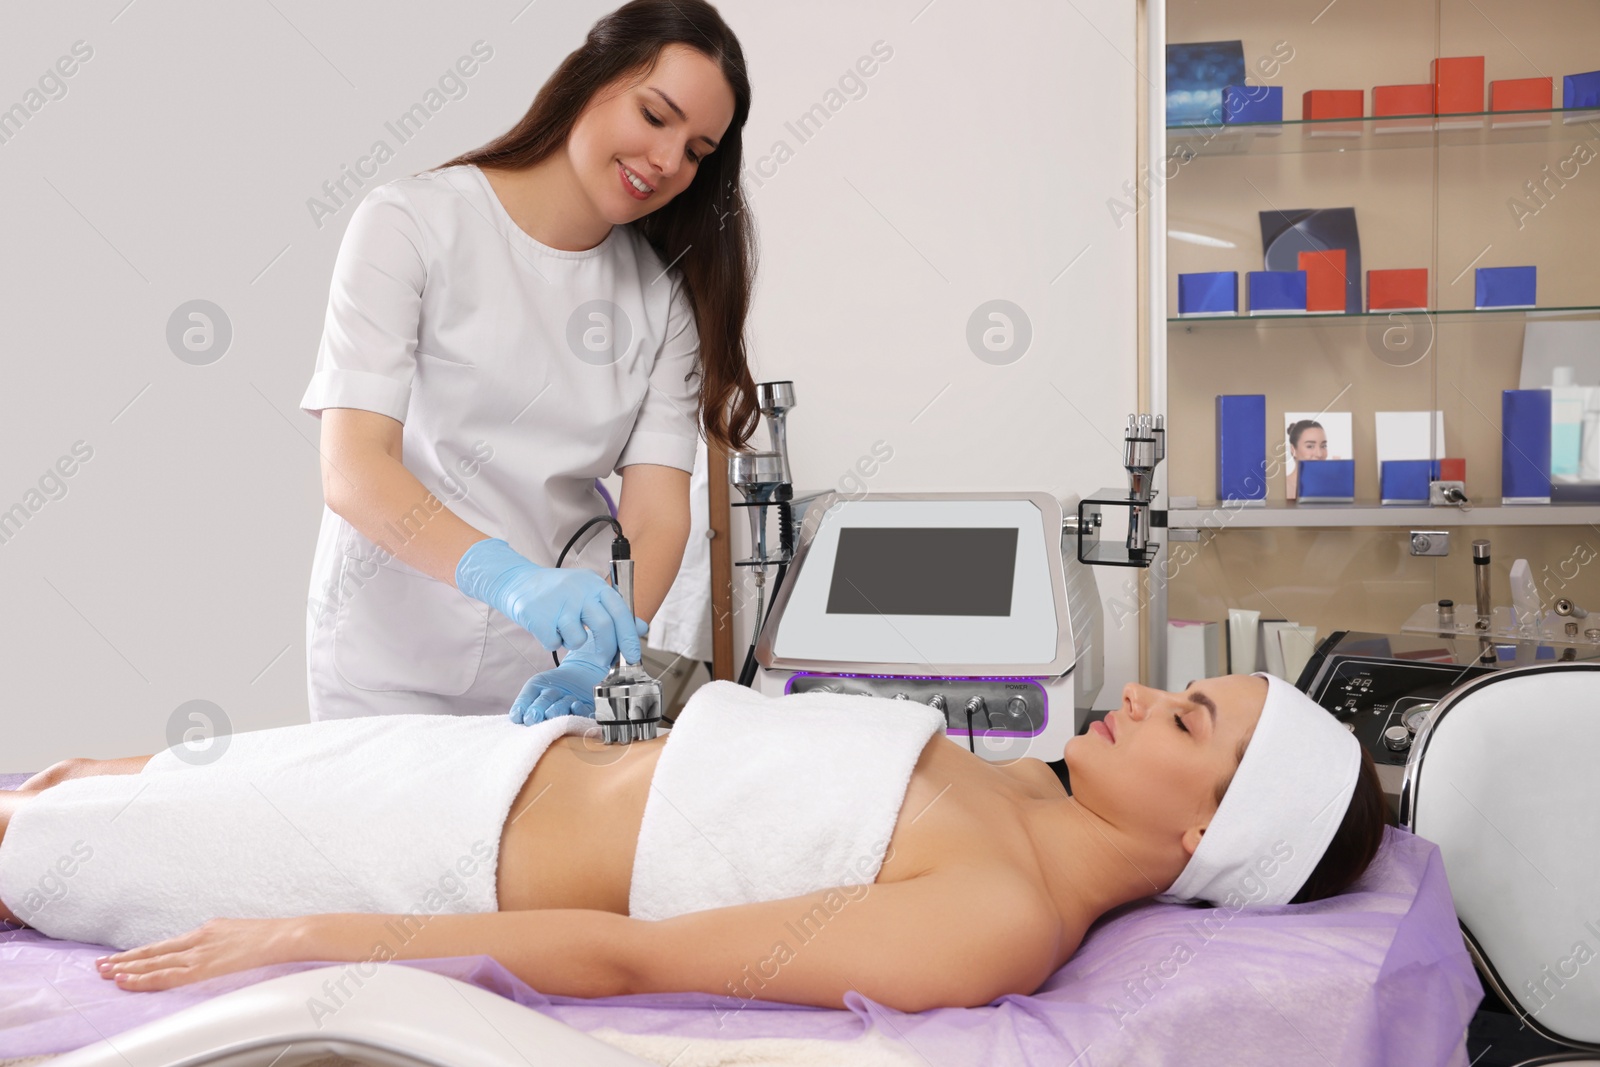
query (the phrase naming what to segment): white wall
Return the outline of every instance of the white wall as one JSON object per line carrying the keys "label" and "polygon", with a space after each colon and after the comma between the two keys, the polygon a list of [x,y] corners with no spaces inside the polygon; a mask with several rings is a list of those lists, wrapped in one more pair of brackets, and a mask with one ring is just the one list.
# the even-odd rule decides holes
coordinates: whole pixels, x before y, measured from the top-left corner
{"label": "white wall", "polygon": [[[7,237],[0,263],[4,340],[0,416],[0,510],[20,501],[79,440],[94,452],[0,549],[0,771],[34,770],[68,755],[120,756],[162,748],[178,707],[200,698],[221,708],[227,729],[248,730],[305,721],[305,590],[320,512],[315,420],[297,411],[320,337],[329,276],[349,207],[316,226],[306,202],[380,138],[396,152],[372,182],[411,174],[488,140],[519,118],[544,78],[612,3],[583,0],[460,4],[234,5],[111,2],[91,6],[29,5],[8,9],[0,28],[0,109],[20,101],[81,40],[73,76],[0,146]],[[751,332],[757,379],[794,378],[801,403],[789,421],[799,488],[833,487],[880,440],[894,453],[867,482],[871,489],[1016,488],[1074,494],[1121,482],[1118,429],[1135,402],[1135,248],[1132,222],[1117,230],[1104,204],[1135,171],[1134,7],[1118,0],[988,5],[971,0],[775,3],[727,0],[719,7],[741,38],[755,85],[746,176],[764,253]],[[969,316],[994,298],[1020,305],[1033,327],[1029,351],[1006,367],[979,361],[965,342]],[[233,326],[228,352],[209,366],[180,362],[165,339],[172,312],[195,298],[215,302]],[[416,102],[480,39],[495,52],[416,137],[401,145],[383,124]],[[1137,629],[1108,625],[1107,688],[1134,677]],[[857,100],[828,93],[876,44],[882,59]],[[815,104],[838,107],[804,144],[787,126]],[[1100,573],[1108,599],[1124,575]],[[781,140],[793,156],[762,164]]]}

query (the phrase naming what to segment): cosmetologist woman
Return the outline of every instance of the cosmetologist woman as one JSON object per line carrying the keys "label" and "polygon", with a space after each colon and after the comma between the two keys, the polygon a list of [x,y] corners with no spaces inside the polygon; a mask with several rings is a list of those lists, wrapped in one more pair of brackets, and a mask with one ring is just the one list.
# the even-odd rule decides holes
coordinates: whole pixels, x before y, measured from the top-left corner
{"label": "cosmetologist woman", "polygon": [[[311,719],[402,713],[503,714],[526,724],[566,713],[593,714],[592,692],[619,650],[636,663],[642,634],[680,568],[690,523],[689,480],[700,433],[727,450],[743,447],[759,417],[743,339],[755,258],[738,177],[750,94],[740,43],[705,0],[635,0],[600,20],[544,85],[520,122],[489,144],[428,171],[373,187],[354,207],[336,259],[317,367],[300,407],[320,418],[324,510],[309,589],[308,664]],[[595,482],[616,470],[623,479],[617,514],[635,561],[635,619],[607,580],[612,528],[598,523],[555,568],[563,547],[588,519],[608,512]]]}

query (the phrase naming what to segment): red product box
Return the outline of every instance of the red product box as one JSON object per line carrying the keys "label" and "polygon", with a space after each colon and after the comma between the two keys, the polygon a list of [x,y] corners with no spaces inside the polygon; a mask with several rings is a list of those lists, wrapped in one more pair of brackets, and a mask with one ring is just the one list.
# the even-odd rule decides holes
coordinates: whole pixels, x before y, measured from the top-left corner
{"label": "red product box", "polygon": [[1553,79],[1549,77],[1492,81],[1490,85],[1489,99],[1491,111],[1510,111],[1551,110],[1553,105]]}
{"label": "red product box", "polygon": [[1439,466],[1439,473],[1438,480],[1465,482],[1465,458],[1442,458],[1438,460]]}
{"label": "red product box", "polygon": [[1484,111],[1485,95],[1485,61],[1483,56],[1445,57],[1433,59],[1431,66],[1435,94],[1435,114],[1475,113]]}
{"label": "red product box", "polygon": [[1372,270],[1367,271],[1368,311],[1426,309],[1428,296],[1428,268]]}
{"label": "red product box", "polygon": [[1434,86],[1430,84],[1377,86],[1372,89],[1373,117],[1429,115],[1434,114]]}
{"label": "red product box", "polygon": [[1358,90],[1314,90],[1303,93],[1302,119],[1317,120],[1351,118],[1362,119],[1364,112],[1364,91]]}
{"label": "red product box", "polygon": [[1307,273],[1307,312],[1342,312],[1346,310],[1346,249],[1331,249],[1322,251],[1299,251],[1297,267]]}

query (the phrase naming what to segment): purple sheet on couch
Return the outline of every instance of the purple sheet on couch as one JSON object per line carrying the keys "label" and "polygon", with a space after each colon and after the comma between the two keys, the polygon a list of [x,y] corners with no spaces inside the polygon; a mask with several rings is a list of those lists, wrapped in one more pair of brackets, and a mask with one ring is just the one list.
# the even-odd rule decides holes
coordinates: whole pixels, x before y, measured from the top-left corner
{"label": "purple sheet on couch", "polygon": [[[1106,914],[1093,926],[1078,953],[1031,997],[1009,996],[978,1009],[942,1009],[908,1016],[852,993],[846,1010],[829,1010],[702,994],[659,994],[589,1000],[539,994],[486,955],[403,963],[468,981],[576,1027],[718,1039],[778,1037],[850,1040],[873,1028],[918,1052],[929,1064],[1172,1065],[1278,1066],[1299,1062],[1342,1065],[1467,1065],[1464,1032],[1483,992],[1461,939],[1437,846],[1390,827],[1378,856],[1352,892],[1318,903],[1239,911],[1139,902]],[[159,993],[128,993],[97,977],[92,960],[107,950],[0,923],[0,1059],[63,1052],[102,1040],[229,990],[323,963],[305,962],[262,967]],[[13,788],[25,776],[0,776],[0,787]]]}

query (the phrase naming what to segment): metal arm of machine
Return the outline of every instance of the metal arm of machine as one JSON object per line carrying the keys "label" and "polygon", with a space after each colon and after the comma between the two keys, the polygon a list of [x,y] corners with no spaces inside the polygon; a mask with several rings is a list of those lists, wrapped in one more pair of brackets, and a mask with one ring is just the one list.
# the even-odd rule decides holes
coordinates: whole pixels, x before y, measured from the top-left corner
{"label": "metal arm of machine", "polygon": [[[771,446],[770,451],[737,453],[729,456],[729,480],[744,499],[732,506],[750,508],[752,556],[734,565],[754,568],[757,602],[752,641],[740,673],[739,684],[749,686],[756,670],[755,642],[766,617],[765,584],[767,566],[776,563],[779,569],[773,590],[774,601],[784,581],[795,547],[792,501],[794,494],[787,446],[786,415],[796,404],[792,380],[758,383],[758,405],[767,422]],[[779,544],[776,554],[769,549],[766,536],[767,506],[777,506],[779,517]]]}
{"label": "metal arm of machine", "polygon": [[[1154,499],[1159,492],[1153,487],[1156,467],[1165,457],[1164,415],[1129,415],[1124,442],[1124,465],[1128,472],[1129,487],[1125,495],[1118,496],[1116,489],[1107,488],[1079,502],[1075,531],[1077,538],[1077,557],[1080,562],[1116,566],[1149,567],[1159,550],[1159,543],[1153,540],[1154,531],[1166,527],[1166,511],[1154,508]],[[1102,510],[1108,506],[1128,509],[1127,535],[1121,546],[1101,542],[1098,534],[1103,523]]]}

